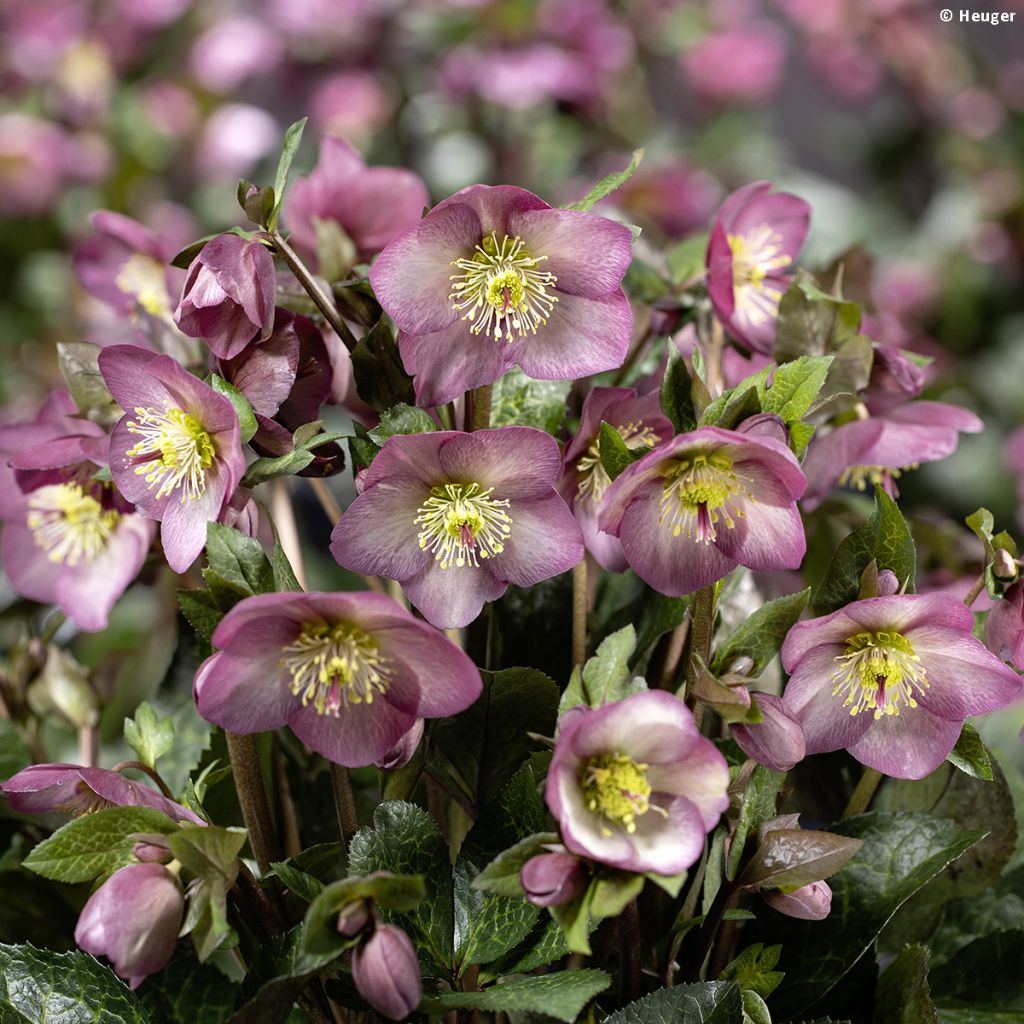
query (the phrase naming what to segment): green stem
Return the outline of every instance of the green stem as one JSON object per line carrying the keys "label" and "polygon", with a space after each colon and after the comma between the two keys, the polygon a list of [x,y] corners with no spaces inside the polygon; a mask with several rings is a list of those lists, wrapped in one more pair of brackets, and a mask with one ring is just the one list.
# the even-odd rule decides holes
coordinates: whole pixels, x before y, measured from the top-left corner
{"label": "green stem", "polygon": [[493,385],[489,384],[480,387],[471,392],[472,397],[471,408],[467,430],[474,431],[486,429],[490,426],[493,391]]}
{"label": "green stem", "polygon": [[275,230],[269,233],[270,238],[281,257],[320,310],[327,321],[349,351],[354,350],[357,344],[356,339],[340,314],[332,298],[321,286],[317,280],[304,265],[299,257],[279,232]]}
{"label": "green stem", "polygon": [[847,818],[864,812],[869,805],[880,783],[884,777],[880,772],[866,767],[841,817]]}
{"label": "green stem", "polygon": [[331,776],[335,807],[343,847],[347,850],[352,837],[358,829],[359,825],[349,773],[346,767],[331,763]]}
{"label": "green stem", "polygon": [[136,770],[145,774],[155,782],[165,797],[174,801],[174,796],[167,784],[159,774],[152,768],[140,761],[136,760],[127,760],[121,762],[114,766],[113,771],[121,772],[127,769],[131,769]]}
{"label": "green stem", "polygon": [[709,663],[715,611],[715,587],[711,586],[700,590],[694,595],[690,619],[690,647],[685,679],[688,697],[702,669]]}
{"label": "green stem", "polygon": [[639,916],[635,898],[628,905],[619,918],[619,934],[621,971],[620,980],[620,995],[623,1003],[630,1003],[640,998],[643,993],[642,967]]}
{"label": "green stem", "polygon": [[267,798],[254,739],[252,735],[243,735],[225,732],[229,756],[231,763],[242,813],[255,859],[262,875],[270,870],[271,863],[281,859],[276,833]]}
{"label": "green stem", "polygon": [[702,968],[712,948],[716,934],[735,891],[733,884],[724,879],[698,932],[695,951],[682,974],[682,980],[694,982],[699,980]]}
{"label": "green stem", "polygon": [[963,600],[966,607],[970,608],[986,585],[986,581],[985,572],[983,571]]}
{"label": "green stem", "polygon": [[574,667],[583,665],[586,657],[587,637],[588,592],[587,575],[587,557],[585,552],[584,556],[572,571],[572,662]]}

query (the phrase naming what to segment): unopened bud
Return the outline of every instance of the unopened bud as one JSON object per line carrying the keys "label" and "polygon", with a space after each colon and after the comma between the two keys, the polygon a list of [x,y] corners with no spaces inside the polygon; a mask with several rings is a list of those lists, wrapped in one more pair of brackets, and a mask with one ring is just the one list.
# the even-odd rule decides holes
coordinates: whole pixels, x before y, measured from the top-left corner
{"label": "unopened bud", "polygon": [[88,728],[96,725],[99,719],[99,706],[97,696],[89,681],[87,669],[76,661],[72,655],[58,647],[51,645],[47,650],[46,661],[42,672],[34,684],[30,703],[41,709],[55,708],[77,728]]}
{"label": "unopened bud", "polygon": [[143,863],[158,863],[165,864],[170,862],[173,858],[171,853],[166,844],[156,840],[160,837],[147,837],[134,844],[132,850],[133,856]]}
{"label": "unopened bud", "polygon": [[520,872],[520,880],[528,900],[538,906],[556,906],[570,902],[582,891],[587,881],[581,862],[569,853],[555,852],[535,856],[526,862]]}
{"label": "unopened bud", "polygon": [[731,726],[733,738],[747,756],[774,771],[788,771],[804,758],[806,751],[805,738],[801,724],[786,708],[781,698],[772,694],[756,693],[756,700],[762,715],[762,722],[753,724],[735,724]]}
{"label": "unopened bud", "polygon": [[351,938],[359,934],[366,926],[370,919],[370,909],[367,899],[358,899],[351,902],[342,907],[339,913],[337,924],[337,931],[344,936]]}
{"label": "unopened bud", "polygon": [[898,578],[891,570],[885,569],[878,572],[877,585],[877,592],[878,596],[891,596],[897,594],[900,589],[900,584]]}
{"label": "unopened bud", "polygon": [[762,891],[761,895],[767,904],[779,912],[791,917],[804,920],[822,920],[830,914],[832,893],[827,883],[823,881],[817,881],[789,893],[777,890]]}
{"label": "unopened bud", "polygon": [[992,565],[993,574],[999,579],[1004,580],[1013,580],[1017,578],[1018,572],[1018,567],[1016,562],[1012,555],[1005,549],[1000,548],[996,550]]}
{"label": "unopened bud", "polygon": [[422,983],[419,965],[412,943],[402,929],[392,925],[379,925],[370,937],[356,948],[352,956],[352,976],[359,994],[379,1013],[395,1021],[405,1020],[418,1006],[422,997]]}

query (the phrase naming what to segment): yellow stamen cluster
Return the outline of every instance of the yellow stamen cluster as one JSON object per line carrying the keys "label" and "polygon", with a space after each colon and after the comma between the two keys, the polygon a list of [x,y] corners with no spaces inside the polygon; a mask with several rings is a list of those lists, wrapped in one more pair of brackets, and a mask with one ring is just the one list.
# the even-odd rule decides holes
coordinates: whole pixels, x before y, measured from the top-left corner
{"label": "yellow stamen cluster", "polygon": [[[594,505],[598,504],[612,481],[601,463],[598,438],[595,438],[585,454],[578,460],[577,469],[579,476],[577,500]],[[642,421],[636,421],[623,426],[614,427],[630,450],[657,445],[658,436],[652,429],[644,425]]]}
{"label": "yellow stamen cluster", "polygon": [[131,256],[122,266],[115,279],[115,284],[118,289],[134,298],[138,305],[151,315],[158,317],[170,315],[170,298],[167,290],[164,266],[154,258],[137,252]]}
{"label": "yellow stamen cluster", "polygon": [[546,324],[558,297],[548,291],[556,282],[556,275],[536,268],[546,257],[533,257],[526,249],[521,239],[505,236],[499,241],[493,231],[476,249],[473,256],[452,261],[451,266],[458,270],[450,276],[452,290],[448,297],[452,307],[463,319],[472,321],[470,331],[474,334],[484,334],[500,341],[537,333],[538,328]]}
{"label": "yellow stamen cluster", "polygon": [[728,240],[733,259],[733,285],[738,311],[753,324],[761,324],[775,318],[783,290],[772,278],[792,264],[792,257],[782,251],[783,236],[769,225],[765,224],[744,235],[729,235]]}
{"label": "yellow stamen cluster", "polygon": [[[664,810],[650,803],[651,787],[647,779],[648,765],[635,761],[626,754],[615,752],[586,760],[579,778],[587,808],[607,821],[631,834],[637,830],[636,818],[653,809],[664,815]],[[602,823],[601,832],[607,837],[614,833]]]}
{"label": "yellow stamen cluster", "polygon": [[312,703],[318,713],[339,716],[342,705],[372,704],[376,695],[386,693],[389,683],[388,661],[380,655],[378,641],[353,624],[340,624],[332,627],[325,624],[305,625],[296,640],[285,648],[280,663],[291,676],[290,690],[296,696],[300,696],[304,707]]}
{"label": "yellow stamen cluster", "polygon": [[848,638],[845,653],[836,658],[837,667],[831,672],[830,681],[834,683],[833,696],[843,696],[843,707],[849,707],[852,717],[863,711],[870,711],[877,721],[883,715],[900,715],[901,704],[909,708],[917,707],[915,696],[928,688],[926,672],[910,641],[895,631],[865,631]]}
{"label": "yellow stamen cluster", "polygon": [[45,551],[50,561],[74,567],[81,562],[88,564],[102,553],[120,517],[118,511],[103,508],[100,501],[88,494],[76,482],[43,486],[30,494],[28,501],[27,524],[38,547]]}
{"label": "yellow stamen cluster", "polygon": [[157,487],[156,498],[161,498],[180,488],[182,492],[181,503],[201,497],[206,485],[205,474],[214,461],[215,449],[211,436],[194,417],[177,408],[170,408],[163,412],[150,408],[135,407],[135,420],[128,421],[127,430],[140,436],[140,440],[125,453],[130,460],[141,460],[134,470],[137,475],[143,476],[150,489]]}
{"label": "yellow stamen cluster", "polygon": [[413,523],[421,527],[418,539],[420,548],[432,552],[442,568],[471,566],[478,567],[481,559],[493,558],[504,550],[504,545],[511,533],[512,519],[504,510],[509,507],[509,500],[492,498],[493,487],[484,489],[477,482],[445,484],[432,488],[430,496],[419,509]]}
{"label": "yellow stamen cluster", "polygon": [[919,468],[917,463],[898,468],[879,465],[857,465],[846,468],[840,476],[838,482],[840,486],[849,486],[861,491],[880,485],[884,486],[888,481],[898,479],[903,472]]}
{"label": "yellow stamen cluster", "polygon": [[745,514],[741,504],[733,500],[741,495],[747,501],[755,500],[742,483],[743,479],[734,471],[732,461],[722,450],[708,453],[689,452],[667,464],[662,470],[664,479],[662,495],[659,504],[659,523],[667,526],[675,537],[684,534],[697,542],[710,543],[717,538],[717,524],[722,523],[731,530]]}

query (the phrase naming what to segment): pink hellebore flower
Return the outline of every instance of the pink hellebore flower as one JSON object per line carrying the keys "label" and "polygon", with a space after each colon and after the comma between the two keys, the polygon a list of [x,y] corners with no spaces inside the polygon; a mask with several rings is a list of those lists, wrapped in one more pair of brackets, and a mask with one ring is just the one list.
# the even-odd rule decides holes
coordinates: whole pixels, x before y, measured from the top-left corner
{"label": "pink hellebore flower", "polygon": [[832,892],[830,886],[822,879],[787,893],[779,890],[766,890],[761,892],[761,896],[767,904],[780,913],[797,919],[817,921],[825,919],[831,911]]}
{"label": "pink hellebore flower", "polygon": [[229,400],[189,373],[168,355],[159,356],[138,347],[119,345],[102,350],[98,365],[110,391],[126,413],[113,428],[110,445],[110,472],[119,491],[146,518],[161,521],[163,548],[169,565],[177,572],[185,572],[205,546],[208,521],[215,521],[228,506],[245,468],[237,415]]}
{"label": "pink hellebore flower", "polygon": [[1024,584],[1019,582],[1008,588],[1002,600],[994,601],[985,624],[985,642],[988,648],[1002,660],[1007,661],[1020,670],[1024,670]]}
{"label": "pink hellebore flower", "polygon": [[622,870],[671,876],[691,866],[700,857],[705,838],[727,808],[729,775],[725,759],[709,740],[701,736],[688,709],[675,697],[662,691],[647,691],[621,701],[596,708],[575,707],[562,717],[556,746],[547,778],[546,801],[559,823],[563,842],[570,852]]}
{"label": "pink hellebore flower", "polygon": [[729,333],[739,342],[752,350],[768,354],[773,351],[779,302],[791,279],[788,273],[806,238],[811,210],[806,201],[787,193],[771,193],[771,182],[761,181],[744,186],[725,199],[713,223],[707,253],[707,288],[715,312]]}
{"label": "pink hellebore flower", "polygon": [[977,433],[983,429],[983,423],[975,414],[958,406],[933,401],[912,401],[895,406],[880,413],[837,426],[828,433],[813,439],[803,466],[808,479],[808,490],[802,502],[804,509],[810,511],[817,507],[837,484],[862,490],[880,483],[891,494],[896,490],[894,481],[905,471],[916,468],[922,463],[941,460],[956,451],[960,432]]}
{"label": "pink hellebore flower", "polygon": [[118,772],[106,769],[85,767],[69,764],[40,764],[27,767],[0,785],[11,809],[19,813],[32,814],[59,813],[74,817],[94,811],[117,806],[137,806],[153,808],[165,814],[173,821],[188,820],[200,825],[206,824],[190,810],[168,799],[145,784],[128,779]]}
{"label": "pink hellebore flower", "polygon": [[95,891],[83,908],[75,930],[75,941],[81,949],[94,955],[108,957],[118,975],[128,981],[130,988],[135,989],[145,977],[163,969],[173,955],[184,913],[184,899],[180,882],[166,867],[155,863],[131,864],[118,870]]}
{"label": "pink hellebore flower", "polygon": [[285,215],[295,246],[303,256],[315,261],[318,250],[318,224],[332,222],[338,225],[355,245],[359,261],[367,261],[394,239],[418,223],[430,200],[421,178],[408,170],[392,167],[367,167],[358,152],[340,138],[325,136],[321,142],[318,164],[308,177],[296,180],[287,199]]}
{"label": "pink hellebore flower", "polygon": [[581,893],[587,884],[587,877],[580,859],[560,848],[562,852],[549,852],[532,857],[523,866],[520,872],[520,879],[527,899],[538,906],[558,906],[569,902]]}
{"label": "pink hellebore flower", "polygon": [[772,22],[754,21],[742,27],[717,32],[701,39],[681,57],[680,67],[689,83],[697,92],[714,101],[725,104],[766,105],[771,100],[779,85],[786,55],[785,36]]}
{"label": "pink hellebore flower", "polygon": [[678,597],[714,583],[740,565],[760,571],[799,568],[806,546],[802,523],[795,503],[807,483],[795,458],[787,446],[771,437],[706,426],[666,442],[625,469],[607,490],[599,517],[600,529],[619,538],[627,562],[644,581],[663,594]]}
{"label": "pink hellebore flower", "polygon": [[244,599],[225,616],[211,638],[217,652],[203,663],[194,682],[198,711],[205,719],[239,734],[268,730],[287,724],[304,743],[333,762],[351,767],[367,766],[388,756],[420,718],[453,716],[473,703],[482,689],[479,674],[470,659],[447,638],[382,595],[365,592],[344,593],[268,594]]}
{"label": "pink hellebore flower", "polygon": [[753,724],[732,724],[731,729],[733,738],[747,756],[774,771],[787,772],[803,759],[806,751],[803,731],[799,721],[785,706],[781,698],[771,694],[758,692],[754,695],[762,715],[762,722]]}
{"label": "pink hellebore flower", "polygon": [[402,1021],[416,1009],[422,998],[422,978],[416,952],[407,934],[398,926],[378,923],[370,937],[358,945],[352,953],[352,976],[359,994],[379,1013],[391,1020]]}
{"label": "pink hellebore flower", "polygon": [[785,708],[802,723],[808,754],[845,749],[861,763],[896,778],[919,779],[933,772],[953,749],[966,718],[1001,708],[1021,692],[1020,678],[970,634],[975,621],[969,608],[945,593],[887,596],[856,601],[829,615],[798,623],[790,631],[782,649],[783,664],[790,677],[783,697]]}
{"label": "pink hellebore flower", "polygon": [[334,528],[330,549],[341,566],[357,572],[399,580],[410,601],[438,628],[460,628],[475,619],[485,603],[501,597],[509,583],[525,587],[565,571],[582,559],[583,545],[580,530],[554,486],[561,458],[554,438],[532,427],[509,426],[470,433],[440,432],[390,437],[367,471],[361,493]]}
{"label": "pink hellebore flower", "polygon": [[558,489],[580,525],[587,548],[603,568],[620,572],[628,566],[619,539],[598,530],[598,513],[603,497],[612,482],[601,464],[598,442],[602,420],[615,428],[630,449],[654,447],[670,438],[673,432],[672,423],[662,414],[657,391],[640,397],[634,388],[596,387],[589,393],[583,405],[579,429],[567,445],[563,457],[563,472]]}
{"label": "pink hellebore flower", "polygon": [[222,234],[207,243],[189,267],[180,301],[173,318],[181,331],[191,337],[204,339],[217,357],[229,359],[237,355],[254,340],[265,341],[273,331],[276,282],[273,258],[262,244],[245,240],[233,234]]}
{"label": "pink hellebore flower", "polygon": [[553,208],[520,187],[473,185],[440,203],[417,225],[390,243],[371,268],[370,279],[379,301],[400,328],[399,346],[405,369],[416,377],[417,403],[424,406],[441,405],[469,389],[496,381],[510,365],[519,365],[528,376],[541,379],[572,379],[619,367],[627,355],[633,315],[620,283],[631,259],[631,235],[627,227],[591,213]]}

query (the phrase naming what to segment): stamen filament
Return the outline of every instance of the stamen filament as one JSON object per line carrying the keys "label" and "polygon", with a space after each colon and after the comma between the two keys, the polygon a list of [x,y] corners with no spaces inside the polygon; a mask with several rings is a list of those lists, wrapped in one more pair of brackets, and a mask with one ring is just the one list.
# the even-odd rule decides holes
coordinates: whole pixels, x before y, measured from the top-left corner
{"label": "stamen filament", "polygon": [[848,638],[845,653],[836,658],[837,665],[829,679],[835,684],[831,695],[843,697],[843,707],[849,707],[851,716],[870,710],[877,721],[884,715],[899,716],[903,704],[909,708],[917,707],[916,695],[922,694],[929,686],[924,668],[911,643],[897,631],[866,631]]}
{"label": "stamen filament", "polygon": [[442,568],[471,566],[479,568],[479,560],[494,557],[504,551],[504,545],[511,533],[512,519],[504,510],[510,506],[509,500],[492,498],[493,487],[485,489],[475,482],[466,484],[452,483],[432,488],[431,495],[418,510],[414,524],[422,526],[417,538],[420,548],[432,552]]}
{"label": "stamen filament", "polygon": [[81,562],[90,563],[103,552],[120,517],[116,510],[104,509],[100,501],[88,494],[76,483],[63,483],[43,487],[31,493],[28,500],[27,524],[37,545],[45,552],[50,561],[74,567]]}
{"label": "stamen filament", "polygon": [[126,452],[127,457],[138,462],[133,472],[143,477],[150,489],[157,487],[155,498],[162,498],[180,488],[182,492],[181,503],[199,498],[205,490],[207,469],[212,465],[215,453],[213,441],[197,419],[178,408],[169,408],[163,413],[151,408],[136,407],[134,411],[136,419],[128,422],[127,429],[132,433],[140,435],[140,441]]}

